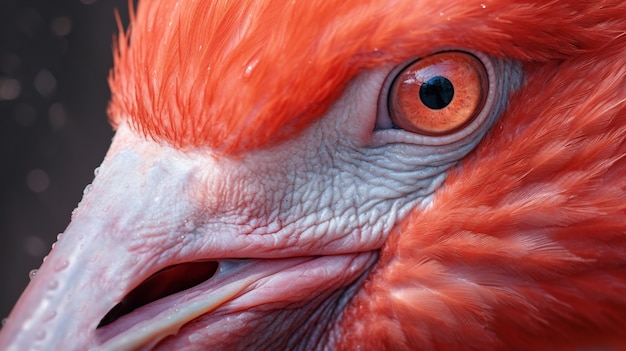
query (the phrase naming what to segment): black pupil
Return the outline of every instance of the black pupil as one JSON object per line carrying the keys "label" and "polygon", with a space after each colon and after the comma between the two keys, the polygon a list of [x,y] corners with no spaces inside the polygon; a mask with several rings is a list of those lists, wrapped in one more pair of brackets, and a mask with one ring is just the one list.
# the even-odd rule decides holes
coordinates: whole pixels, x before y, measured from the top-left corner
{"label": "black pupil", "polygon": [[447,78],[440,76],[436,76],[421,84],[419,95],[422,102],[428,107],[435,110],[445,108],[452,101],[454,94],[454,88],[451,82]]}

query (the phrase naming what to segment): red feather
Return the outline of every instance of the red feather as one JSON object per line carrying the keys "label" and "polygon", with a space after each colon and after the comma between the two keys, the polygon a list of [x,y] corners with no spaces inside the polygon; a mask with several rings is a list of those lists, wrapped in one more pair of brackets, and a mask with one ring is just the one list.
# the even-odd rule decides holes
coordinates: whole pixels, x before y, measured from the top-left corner
{"label": "red feather", "polygon": [[237,0],[225,2],[203,1],[145,1],[140,4],[128,35],[120,35],[114,69],[110,81],[113,96],[109,112],[114,125],[129,117],[137,129],[150,136],[182,147],[203,145],[229,153],[276,144],[311,124],[341,94],[347,83],[360,72],[386,62],[398,63],[451,47],[472,49],[496,56],[531,62],[543,62],[568,58],[598,50],[623,33],[623,1],[588,2],[566,1],[375,1],[347,0],[340,3],[317,0],[292,2]]}
{"label": "red feather", "polygon": [[[19,337],[3,333],[3,345],[32,345],[28,332],[38,331],[36,321],[64,331],[66,320],[78,319],[67,336],[48,335],[48,339],[67,344],[76,335],[81,345],[110,347],[194,347],[193,341],[244,348],[265,346],[360,350],[572,350],[583,347],[626,347],[626,9],[626,1],[396,0],[205,1],[147,0],[141,3],[128,31],[119,36],[110,81],[112,96],[109,113],[113,125],[122,125],[103,168],[66,234],[38,275],[7,324]],[[519,87],[517,74],[495,73],[515,90],[500,118],[472,153],[449,159],[437,179],[447,178],[429,203],[431,190],[395,196],[394,186],[346,192],[323,172],[354,176],[345,184],[392,181],[393,169],[364,175],[359,172],[394,151],[411,162],[411,151],[374,146],[375,136],[405,133],[387,143],[396,146],[416,135],[396,129],[375,130],[378,90],[385,90],[384,71],[405,61],[452,49],[465,50],[509,62],[494,69],[524,71]],[[135,305],[111,317],[129,292],[164,269],[210,260],[215,279],[159,299]],[[93,293],[104,301],[74,303],[74,281],[82,288],[108,286]],[[393,208],[385,218],[371,202],[387,202],[395,206],[412,195],[410,214]],[[96,238],[120,257],[107,256],[85,242]],[[325,122],[354,128],[336,129],[332,142],[325,143]],[[330,166],[321,170],[307,160],[323,154]],[[432,137],[435,152],[449,146],[445,138]],[[353,197],[346,208],[333,207],[336,198]],[[398,171],[402,184],[422,180]],[[328,111],[358,119],[353,126]],[[248,284],[238,290],[219,290],[243,281]],[[461,138],[468,151],[479,139]],[[187,308],[190,303],[211,302],[207,307]],[[228,260],[232,258],[248,258],[240,267]],[[47,305],[58,302],[70,315]],[[376,77],[370,91],[364,77]],[[108,191],[111,183],[128,187]],[[286,283],[298,279],[299,290]],[[344,163],[339,158],[364,158]],[[215,291],[218,298],[201,300]]]}
{"label": "red feather", "polygon": [[626,223],[626,67],[626,36],[620,35],[592,51],[555,62],[525,64],[526,82],[518,94],[511,99],[509,109],[480,146],[451,173],[429,208],[416,211],[402,223],[382,250],[380,261],[344,318],[341,336],[343,349],[424,349],[453,350],[464,349],[571,350],[585,345],[626,347]]}

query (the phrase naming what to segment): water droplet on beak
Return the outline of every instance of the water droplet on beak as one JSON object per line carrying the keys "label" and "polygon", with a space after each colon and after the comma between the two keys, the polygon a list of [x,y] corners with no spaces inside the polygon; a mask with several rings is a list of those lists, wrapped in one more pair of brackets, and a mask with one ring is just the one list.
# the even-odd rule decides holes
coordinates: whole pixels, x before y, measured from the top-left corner
{"label": "water droplet on beak", "polygon": [[35,277],[37,275],[38,269],[34,269],[29,272],[29,278],[31,282]]}

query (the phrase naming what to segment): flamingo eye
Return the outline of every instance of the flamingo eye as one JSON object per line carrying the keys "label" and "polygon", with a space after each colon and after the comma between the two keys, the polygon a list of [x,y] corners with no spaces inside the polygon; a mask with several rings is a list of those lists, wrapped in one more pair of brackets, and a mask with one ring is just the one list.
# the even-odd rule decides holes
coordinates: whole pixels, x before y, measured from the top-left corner
{"label": "flamingo eye", "polygon": [[390,118],[394,125],[408,131],[426,135],[441,135],[450,134],[462,128],[472,122],[481,112],[485,104],[488,87],[488,75],[482,62],[472,54],[456,51],[440,53],[412,62],[399,73],[391,84],[388,103]]}

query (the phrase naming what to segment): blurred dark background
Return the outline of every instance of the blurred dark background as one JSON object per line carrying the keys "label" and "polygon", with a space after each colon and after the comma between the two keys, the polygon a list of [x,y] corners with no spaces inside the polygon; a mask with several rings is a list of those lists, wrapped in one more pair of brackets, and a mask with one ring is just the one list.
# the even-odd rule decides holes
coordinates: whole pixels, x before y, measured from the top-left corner
{"label": "blurred dark background", "polygon": [[94,170],[104,157],[113,133],[107,122],[106,107],[110,95],[106,81],[112,62],[112,35],[118,32],[113,9],[119,9],[124,26],[128,24],[128,0],[0,0],[0,205],[0,319],[6,318],[29,279],[29,271],[38,268],[59,233],[63,231],[69,222],[71,213],[81,198],[84,187],[91,182]]}

